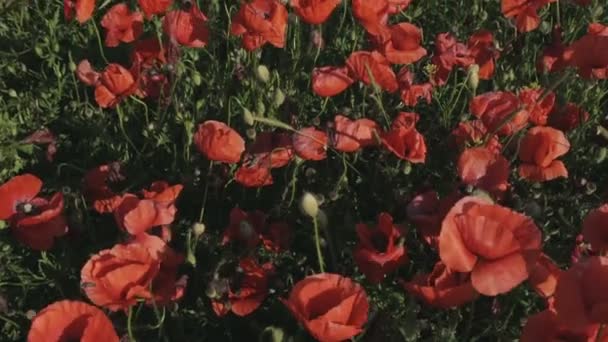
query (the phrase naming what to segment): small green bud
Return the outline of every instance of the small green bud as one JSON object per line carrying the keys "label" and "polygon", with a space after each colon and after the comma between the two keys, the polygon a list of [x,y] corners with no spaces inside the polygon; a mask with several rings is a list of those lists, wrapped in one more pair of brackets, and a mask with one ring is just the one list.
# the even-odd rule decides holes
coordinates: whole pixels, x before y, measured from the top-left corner
{"label": "small green bud", "polygon": [[246,130],[246,136],[251,140],[255,140],[256,136],[257,138],[257,133],[255,129],[254,128],[250,128]]}
{"label": "small green bud", "polygon": [[410,174],[412,170],[412,166],[410,162],[406,162],[404,167],[403,168],[403,172],[405,175],[409,175]]}
{"label": "small green bud", "polygon": [[13,89],[9,89],[8,91],[8,95],[13,98],[16,98],[18,96],[17,92]]}
{"label": "small green bud", "polygon": [[267,326],[262,332],[260,336],[260,342],[283,342],[285,337],[284,331],[280,328],[272,326]]}
{"label": "small green bud", "polygon": [[268,68],[264,65],[260,65],[256,68],[255,72],[256,76],[259,81],[263,83],[267,83],[270,79],[270,73]]}
{"label": "small green bud", "polygon": [[277,88],[274,93],[273,99],[273,103],[275,107],[280,107],[284,102],[286,97],[282,90],[279,88]]}
{"label": "small green bud", "polygon": [[243,119],[245,123],[249,126],[253,126],[255,121],[254,122],[254,117],[250,110],[246,108],[243,108]]}
{"label": "small green bud", "polygon": [[196,86],[200,86],[202,82],[202,78],[199,72],[195,72],[192,76],[193,81]]}
{"label": "small green bud", "polygon": [[608,153],[608,149],[606,147],[602,147],[597,151],[595,159],[595,163],[598,164],[602,163],[606,158]]}
{"label": "small green bud", "polygon": [[468,85],[470,89],[474,92],[477,90],[479,83],[479,73],[480,67],[476,64],[472,64],[468,69]]}
{"label": "small green bud", "polygon": [[71,72],[75,72],[77,68],[77,65],[72,61],[70,61],[68,65],[68,67],[70,71]]}
{"label": "small green bud", "polygon": [[262,116],[264,115],[266,111],[266,107],[262,100],[258,100],[256,104],[256,112],[258,115]]}
{"label": "small green bud", "polygon": [[316,198],[312,193],[306,192],[302,197],[300,203],[300,207],[303,213],[304,214],[312,218],[316,218],[319,212],[319,204]]}

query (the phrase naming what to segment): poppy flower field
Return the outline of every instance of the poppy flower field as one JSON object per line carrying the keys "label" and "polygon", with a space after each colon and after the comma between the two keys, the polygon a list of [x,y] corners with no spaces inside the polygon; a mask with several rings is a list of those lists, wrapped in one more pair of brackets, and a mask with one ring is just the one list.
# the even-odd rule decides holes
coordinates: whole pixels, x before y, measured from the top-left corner
{"label": "poppy flower field", "polygon": [[0,8],[0,341],[270,341],[274,342],[405,341],[608,341],[608,25],[608,14],[604,0],[89,0],[7,1]]}

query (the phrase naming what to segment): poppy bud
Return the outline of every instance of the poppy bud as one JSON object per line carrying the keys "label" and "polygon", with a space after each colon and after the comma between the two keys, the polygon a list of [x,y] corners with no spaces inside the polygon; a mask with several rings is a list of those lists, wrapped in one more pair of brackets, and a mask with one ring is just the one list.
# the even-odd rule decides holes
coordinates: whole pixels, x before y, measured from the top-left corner
{"label": "poppy bud", "polygon": [[412,165],[410,164],[412,163],[406,162],[404,168],[403,167],[403,172],[405,175],[409,175],[410,174],[412,170]]}
{"label": "poppy bud", "polygon": [[476,64],[472,64],[468,69],[468,85],[472,91],[474,94],[479,84],[479,66]]}
{"label": "poppy bud", "polygon": [[246,136],[251,140],[255,140],[257,133],[255,129],[251,128],[250,128],[246,130]]}
{"label": "poppy bud", "polygon": [[196,108],[197,110],[201,110],[204,104],[204,101],[202,100],[198,100],[196,103]]}
{"label": "poppy bud", "polygon": [[72,61],[70,61],[70,63],[68,65],[70,72],[75,72],[77,68],[76,64]]}
{"label": "poppy bud", "polygon": [[0,220],[0,230],[2,230],[8,228],[8,223],[7,225],[6,221]]}
{"label": "poppy bud", "polygon": [[585,193],[588,195],[594,194],[597,189],[597,188],[596,184],[592,182],[588,182],[585,187]]}
{"label": "poppy bud", "polygon": [[199,72],[195,72],[192,77],[193,81],[196,86],[200,86],[202,82],[202,80],[201,76]]}
{"label": "poppy bud", "polygon": [[275,107],[279,107],[284,103],[285,99],[285,95],[281,89],[279,88],[277,88],[274,93],[273,99],[273,103]]}
{"label": "poppy bud", "polygon": [[302,213],[312,218],[316,218],[319,212],[319,204],[316,198],[312,193],[306,192],[302,197],[300,203],[300,207],[302,211]]}
{"label": "poppy bud", "polygon": [[198,238],[205,232],[206,228],[205,224],[204,224],[200,222],[193,223],[192,230],[196,238]]}
{"label": "poppy bud", "polygon": [[602,147],[597,151],[595,159],[595,163],[598,164],[602,163],[605,159],[607,155],[608,151],[605,147]]}
{"label": "poppy bud", "polygon": [[284,332],[281,328],[270,326],[265,328],[262,332],[260,336],[260,342],[281,342],[283,341],[285,336]]}
{"label": "poppy bud", "polygon": [[36,315],[36,311],[32,310],[27,310],[29,311],[26,311],[25,315],[27,319],[32,320]]}
{"label": "poppy bud", "polygon": [[13,89],[9,89],[8,91],[8,95],[11,97],[16,98],[18,96],[17,92]]}
{"label": "poppy bud", "polygon": [[266,110],[265,104],[260,100],[258,100],[256,104],[256,113],[257,115],[262,116],[265,114]]}
{"label": "poppy bud", "polygon": [[598,18],[602,16],[604,12],[604,10],[602,6],[598,3],[594,9],[593,8],[592,14],[592,18]]}
{"label": "poppy bud", "polygon": [[255,73],[255,74],[258,80],[263,83],[267,83],[270,79],[270,73],[268,69],[265,65],[260,65],[256,68]]}
{"label": "poppy bud", "polygon": [[253,126],[254,124],[254,117],[250,110],[246,108],[243,108],[243,119],[245,123],[249,126]]}

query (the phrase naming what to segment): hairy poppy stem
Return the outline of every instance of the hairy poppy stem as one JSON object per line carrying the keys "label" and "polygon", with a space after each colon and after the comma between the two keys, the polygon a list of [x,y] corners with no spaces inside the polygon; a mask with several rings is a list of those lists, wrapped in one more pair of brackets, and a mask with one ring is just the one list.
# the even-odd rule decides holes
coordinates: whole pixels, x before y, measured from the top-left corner
{"label": "hairy poppy stem", "polygon": [[97,39],[100,54],[103,60],[106,64],[109,64],[108,60],[105,55],[104,53],[103,44],[102,42],[100,33],[98,28],[95,22],[95,20],[90,20],[91,23],[92,21],[93,28],[94,28]]}
{"label": "hairy poppy stem", "polygon": [[320,237],[319,230],[318,221],[316,217],[312,217],[314,229],[315,239],[315,243],[320,272],[323,273],[325,272],[325,266],[321,249]]}
{"label": "hairy poppy stem", "polygon": [[132,326],[133,306],[129,306],[127,322],[127,328],[129,340],[132,342],[136,342],[136,341],[133,334],[132,327]]}

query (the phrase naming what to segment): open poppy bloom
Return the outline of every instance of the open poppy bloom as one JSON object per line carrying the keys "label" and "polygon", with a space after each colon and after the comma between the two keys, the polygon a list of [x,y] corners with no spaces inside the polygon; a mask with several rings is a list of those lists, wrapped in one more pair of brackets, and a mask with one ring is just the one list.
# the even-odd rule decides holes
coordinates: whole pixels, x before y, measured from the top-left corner
{"label": "open poppy bloom", "polygon": [[475,59],[472,55],[467,46],[457,41],[455,37],[450,33],[441,33],[437,35],[435,43],[435,51],[431,61],[436,66],[436,70],[433,76],[434,83],[439,86],[444,85],[447,81],[452,70],[456,67],[466,68],[475,63]]}
{"label": "open poppy bloom", "polygon": [[222,239],[222,245],[225,245],[231,242],[239,242],[246,247],[253,248],[257,246],[260,240],[259,233],[265,229],[266,223],[266,216],[263,212],[259,211],[246,212],[239,208],[233,208],[230,212],[229,224],[224,231]]}
{"label": "open poppy bloom", "polygon": [[67,222],[63,214],[63,193],[57,192],[49,199],[37,197],[42,187],[42,181],[34,175],[26,174],[16,176],[0,186],[0,220],[9,221],[13,234],[17,240],[35,250],[48,250],[52,248],[55,238],[66,234],[68,230]]}
{"label": "open poppy bloom", "polygon": [[325,66],[327,67],[314,68],[312,74],[312,89],[315,94],[324,97],[330,97],[338,95],[347,89],[354,81],[349,75],[347,67],[339,67]]}
{"label": "open poppy bloom", "polygon": [[608,251],[608,227],[606,223],[608,219],[608,204],[605,204],[600,207],[589,212],[583,222],[582,233],[584,240],[588,242],[593,250],[601,253]]}
{"label": "open poppy bloom", "polygon": [[111,249],[102,250],[88,260],[81,270],[81,286],[88,298],[95,304],[111,311],[125,310],[136,304],[139,299],[152,299],[151,286],[160,269],[160,261],[153,257],[145,246],[138,244],[130,243],[128,244],[117,244]]}
{"label": "open poppy bloom", "polygon": [[600,23],[590,23],[588,26],[588,33],[591,34],[603,36],[608,36],[608,26]]}
{"label": "open poppy bloom", "polygon": [[276,222],[272,222],[265,226],[260,233],[263,245],[266,250],[277,253],[288,250],[290,244],[292,239],[292,230],[290,226],[285,222],[278,221]]}
{"label": "open poppy bloom", "polygon": [[143,33],[143,15],[139,12],[131,12],[125,3],[119,3],[110,8],[106,13],[102,19],[101,24],[106,30],[106,34],[105,45],[109,47],[114,47],[118,46],[120,42],[129,43],[134,41]]}
{"label": "open poppy bloom", "polygon": [[545,298],[549,298],[554,295],[558,279],[562,272],[548,256],[542,253],[538,259],[530,274],[528,281],[538,294]]}
{"label": "open poppy bloom", "polygon": [[341,0],[291,0],[291,6],[304,22],[311,24],[321,24],[327,20],[336,7],[340,4]]}
{"label": "open poppy bloom", "polygon": [[518,95],[525,109],[529,114],[529,120],[533,125],[543,126],[547,124],[548,116],[554,107],[556,96],[554,92],[550,91],[547,94],[541,101],[541,97],[544,93],[544,89],[530,89],[528,88],[521,91]]}
{"label": "open poppy bloom", "polygon": [[427,151],[424,136],[415,129],[415,124],[418,120],[418,114],[406,112],[401,112],[397,118],[393,122],[389,131],[381,132],[381,142],[385,147],[399,158],[406,160],[412,163],[424,163],[426,158]]}
{"label": "open poppy bloom", "polygon": [[131,71],[133,75],[138,75],[138,84],[137,95],[141,97],[149,97],[156,98],[162,95],[167,96],[170,92],[170,77],[163,70],[164,66],[167,65],[166,48],[160,44],[157,38],[139,40],[135,43],[131,58],[132,64]]}
{"label": "open poppy bloom", "polygon": [[396,76],[392,69],[391,69],[389,61],[382,55],[376,51],[371,52],[363,51],[356,51],[351,54],[346,62],[350,75],[367,85],[374,84],[383,89],[389,92],[395,92],[398,88],[398,84]]}
{"label": "open poppy bloom", "polygon": [[608,49],[608,36],[592,34],[587,34],[573,43],[564,50],[564,61],[570,66],[575,67],[580,75],[584,78],[608,79],[608,54],[604,52]]}
{"label": "open poppy bloom", "polygon": [[126,178],[121,173],[120,164],[116,162],[113,163],[101,165],[88,171],[85,175],[83,181],[83,192],[87,202],[91,204],[96,211],[101,214],[113,212],[120,204],[122,200],[122,196],[116,193],[110,188],[109,184],[119,182]]}
{"label": "open poppy bloom", "polygon": [[160,15],[164,14],[174,1],[172,0],[137,0],[139,6],[146,16],[147,19],[151,19],[154,14]]}
{"label": "open poppy bloom", "polygon": [[378,226],[373,229],[365,224],[357,224],[356,228],[359,242],[355,248],[353,253],[355,261],[361,271],[371,283],[380,283],[386,275],[393,272],[408,260],[407,249],[400,240],[402,236],[402,228],[393,224],[393,218],[387,213],[381,213],[378,217]]}
{"label": "open poppy bloom", "polygon": [[555,313],[552,309],[547,309],[529,317],[522,331],[520,342],[543,342],[566,341],[595,342],[599,341],[604,342],[608,341],[608,335],[604,332],[599,338],[599,325],[596,324],[587,326],[581,331],[572,331],[558,321]]}
{"label": "open poppy bloom", "polygon": [[566,63],[564,57],[565,46],[562,42],[562,30],[560,26],[555,26],[552,31],[552,39],[551,44],[547,46],[537,60],[536,67],[539,73],[544,73],[557,72],[562,70],[566,67]]}
{"label": "open poppy bloom", "polygon": [[486,139],[487,129],[481,120],[471,120],[473,121],[460,122],[456,128],[451,133],[451,138],[459,148],[463,149],[469,147],[482,146],[495,153],[501,153],[502,146],[496,135],[492,135],[484,144],[484,139]]}
{"label": "open poppy bloom", "polygon": [[352,9],[353,15],[371,36],[376,36],[386,34],[387,29],[386,24],[388,20],[389,2],[386,0],[377,0],[373,1],[363,0],[352,0]]}
{"label": "open poppy bloom", "polygon": [[365,118],[355,120],[351,120],[343,115],[338,114],[334,118],[334,123],[335,133],[332,140],[332,144],[335,149],[344,152],[357,152],[360,148],[373,145],[376,143],[375,132],[379,132],[379,128],[376,122]]}
{"label": "open poppy bloom", "polygon": [[97,341],[118,342],[119,339],[111,322],[102,310],[81,301],[62,300],[52,303],[37,313],[32,322],[27,339],[28,342],[38,342],[73,341],[92,342]]}
{"label": "open poppy bloom", "polygon": [[407,217],[415,226],[423,240],[431,246],[436,247],[441,227],[441,223],[448,212],[452,207],[462,196],[459,192],[453,192],[446,196],[440,199],[436,191],[426,191],[415,196],[408,204],[406,208]]}
{"label": "open poppy bloom", "polygon": [[433,86],[430,82],[419,84],[414,84],[414,73],[404,66],[397,75],[402,102],[407,106],[414,107],[421,99],[425,100],[427,104],[431,104]]}
{"label": "open poppy bloom", "polygon": [[285,133],[266,132],[257,133],[256,139],[248,149],[245,159],[249,156],[259,161],[258,163],[269,167],[270,168],[280,168],[286,166],[293,158],[294,154],[291,136]]}
{"label": "open poppy bloom", "polygon": [[530,129],[521,141],[519,152],[519,158],[522,163],[519,167],[519,175],[523,178],[532,181],[540,182],[552,180],[556,178],[568,176],[568,172],[563,162],[556,159],[568,152],[570,148],[570,144],[562,131],[549,127],[538,126]]}
{"label": "open poppy bloom", "polygon": [[607,315],[608,301],[606,295],[606,286],[608,286],[608,258],[599,256],[594,256],[575,264],[569,269],[560,275],[554,297],[558,322],[570,330],[578,332],[586,330],[590,325],[603,324],[608,323],[608,313]]}
{"label": "open poppy bloom", "polygon": [[318,130],[313,127],[309,127],[298,130],[298,132],[293,134],[292,138],[294,150],[297,156],[305,160],[311,160],[318,161],[326,158],[326,151],[328,142],[328,138],[325,132]]}
{"label": "open poppy bloom", "polygon": [[554,107],[554,110],[550,114],[548,119],[548,123],[550,126],[565,132],[572,130],[578,127],[583,123],[588,121],[589,117],[589,113],[582,108],[577,105],[573,103],[568,103],[563,107]]}
{"label": "open poppy bloom", "polygon": [[267,42],[278,48],[283,48],[285,44],[285,38],[287,27],[287,22],[288,12],[284,5],[278,0],[254,0],[243,3],[239,11],[232,20],[231,35],[243,36],[242,44],[246,50],[251,51],[259,48]]}
{"label": "open poppy bloom", "polygon": [[95,88],[95,100],[101,108],[113,108],[126,97],[134,94],[137,89],[136,77],[130,71],[118,64],[109,64],[102,73],[98,73],[92,69],[87,61],[82,61],[77,70],[77,74],[82,82]]}
{"label": "open poppy bloom", "polygon": [[447,309],[448,308],[457,307],[475,300],[479,295],[472,286],[469,273],[461,273],[451,270],[443,263],[439,260],[435,265],[431,273],[418,275],[413,278],[410,282],[403,282],[402,285],[407,292],[415,297],[420,299],[430,306]]}
{"label": "open poppy bloom", "polygon": [[282,300],[298,321],[303,324],[309,333],[320,342],[338,342],[347,340],[363,331],[362,326],[367,322],[369,306],[367,296],[362,286],[349,279],[338,274],[322,273],[307,277],[295,284],[287,300]]}
{"label": "open poppy bloom", "polygon": [[544,6],[557,0],[501,0],[501,9],[504,16],[508,18],[515,18],[515,24],[519,32],[527,32],[535,30],[539,25],[541,21],[540,17],[538,15],[537,11]]}
{"label": "open poppy bloom", "polygon": [[422,41],[422,30],[413,24],[407,23],[400,23],[389,27],[388,35],[386,41],[381,42],[381,50],[384,56],[393,64],[410,64],[419,60],[427,54],[427,51],[420,45]]}
{"label": "open poppy bloom", "polygon": [[441,259],[448,268],[458,272],[471,272],[471,282],[476,291],[487,296],[494,296],[508,292],[527,279],[535,263],[540,252],[541,242],[541,232],[530,218],[504,207],[490,203],[487,199],[469,196],[464,198],[457,202],[444,219],[439,237],[439,254]]}
{"label": "open poppy bloom", "polygon": [[89,20],[92,16],[95,8],[96,0],[63,0],[64,8],[64,18],[69,21],[73,19],[75,14],[77,20],[81,24]]}
{"label": "open poppy bloom", "polygon": [[267,296],[269,288],[269,276],[274,273],[274,267],[271,262],[259,265],[257,261],[250,257],[242,259],[239,263],[239,268],[230,283],[227,294],[222,298],[213,299],[212,306],[215,313],[219,316],[224,316],[230,311],[239,316],[247,316],[258,308]]}
{"label": "open poppy bloom", "polygon": [[177,210],[174,204],[183,187],[182,185],[169,186],[166,182],[154,182],[150,191],[143,191],[144,198],[141,199],[132,194],[124,194],[121,202],[114,212],[114,216],[118,226],[132,235],[137,235],[145,232],[157,226],[161,226],[170,224],[174,221]]}
{"label": "open poppy bloom", "polygon": [[163,19],[163,30],[172,40],[183,46],[194,48],[201,48],[207,46],[209,39],[209,30],[207,26],[207,18],[194,1],[187,10],[174,10],[167,13]]}
{"label": "open poppy bloom", "polygon": [[481,147],[465,149],[460,156],[457,163],[458,174],[463,183],[486,191],[499,199],[509,187],[508,179],[510,171],[509,166],[509,162],[501,155],[487,148]]}
{"label": "open poppy bloom", "polygon": [[468,40],[468,47],[470,54],[474,59],[474,63],[479,66],[479,78],[485,80],[491,79],[495,70],[495,61],[501,55],[494,47],[494,41],[493,34],[489,31],[485,30],[481,30],[474,33]]}
{"label": "open poppy bloom", "polygon": [[240,161],[245,148],[245,142],[241,136],[233,129],[224,123],[213,120],[208,120],[198,125],[198,129],[194,136],[194,143],[199,152],[200,152],[209,159],[213,161],[217,161],[227,163],[236,163]]}
{"label": "open poppy bloom", "polygon": [[473,98],[470,103],[470,110],[473,115],[482,121],[488,130],[492,133],[504,136],[508,136],[520,130],[526,126],[529,117],[529,113],[521,108],[521,103],[517,96],[509,92],[500,92],[490,92],[479,95]]}
{"label": "open poppy bloom", "polygon": [[255,188],[267,186],[271,185],[275,182],[271,173],[271,168],[263,164],[258,161],[249,161],[245,160],[244,164],[239,167],[235,173],[234,178],[236,182],[246,187]]}

